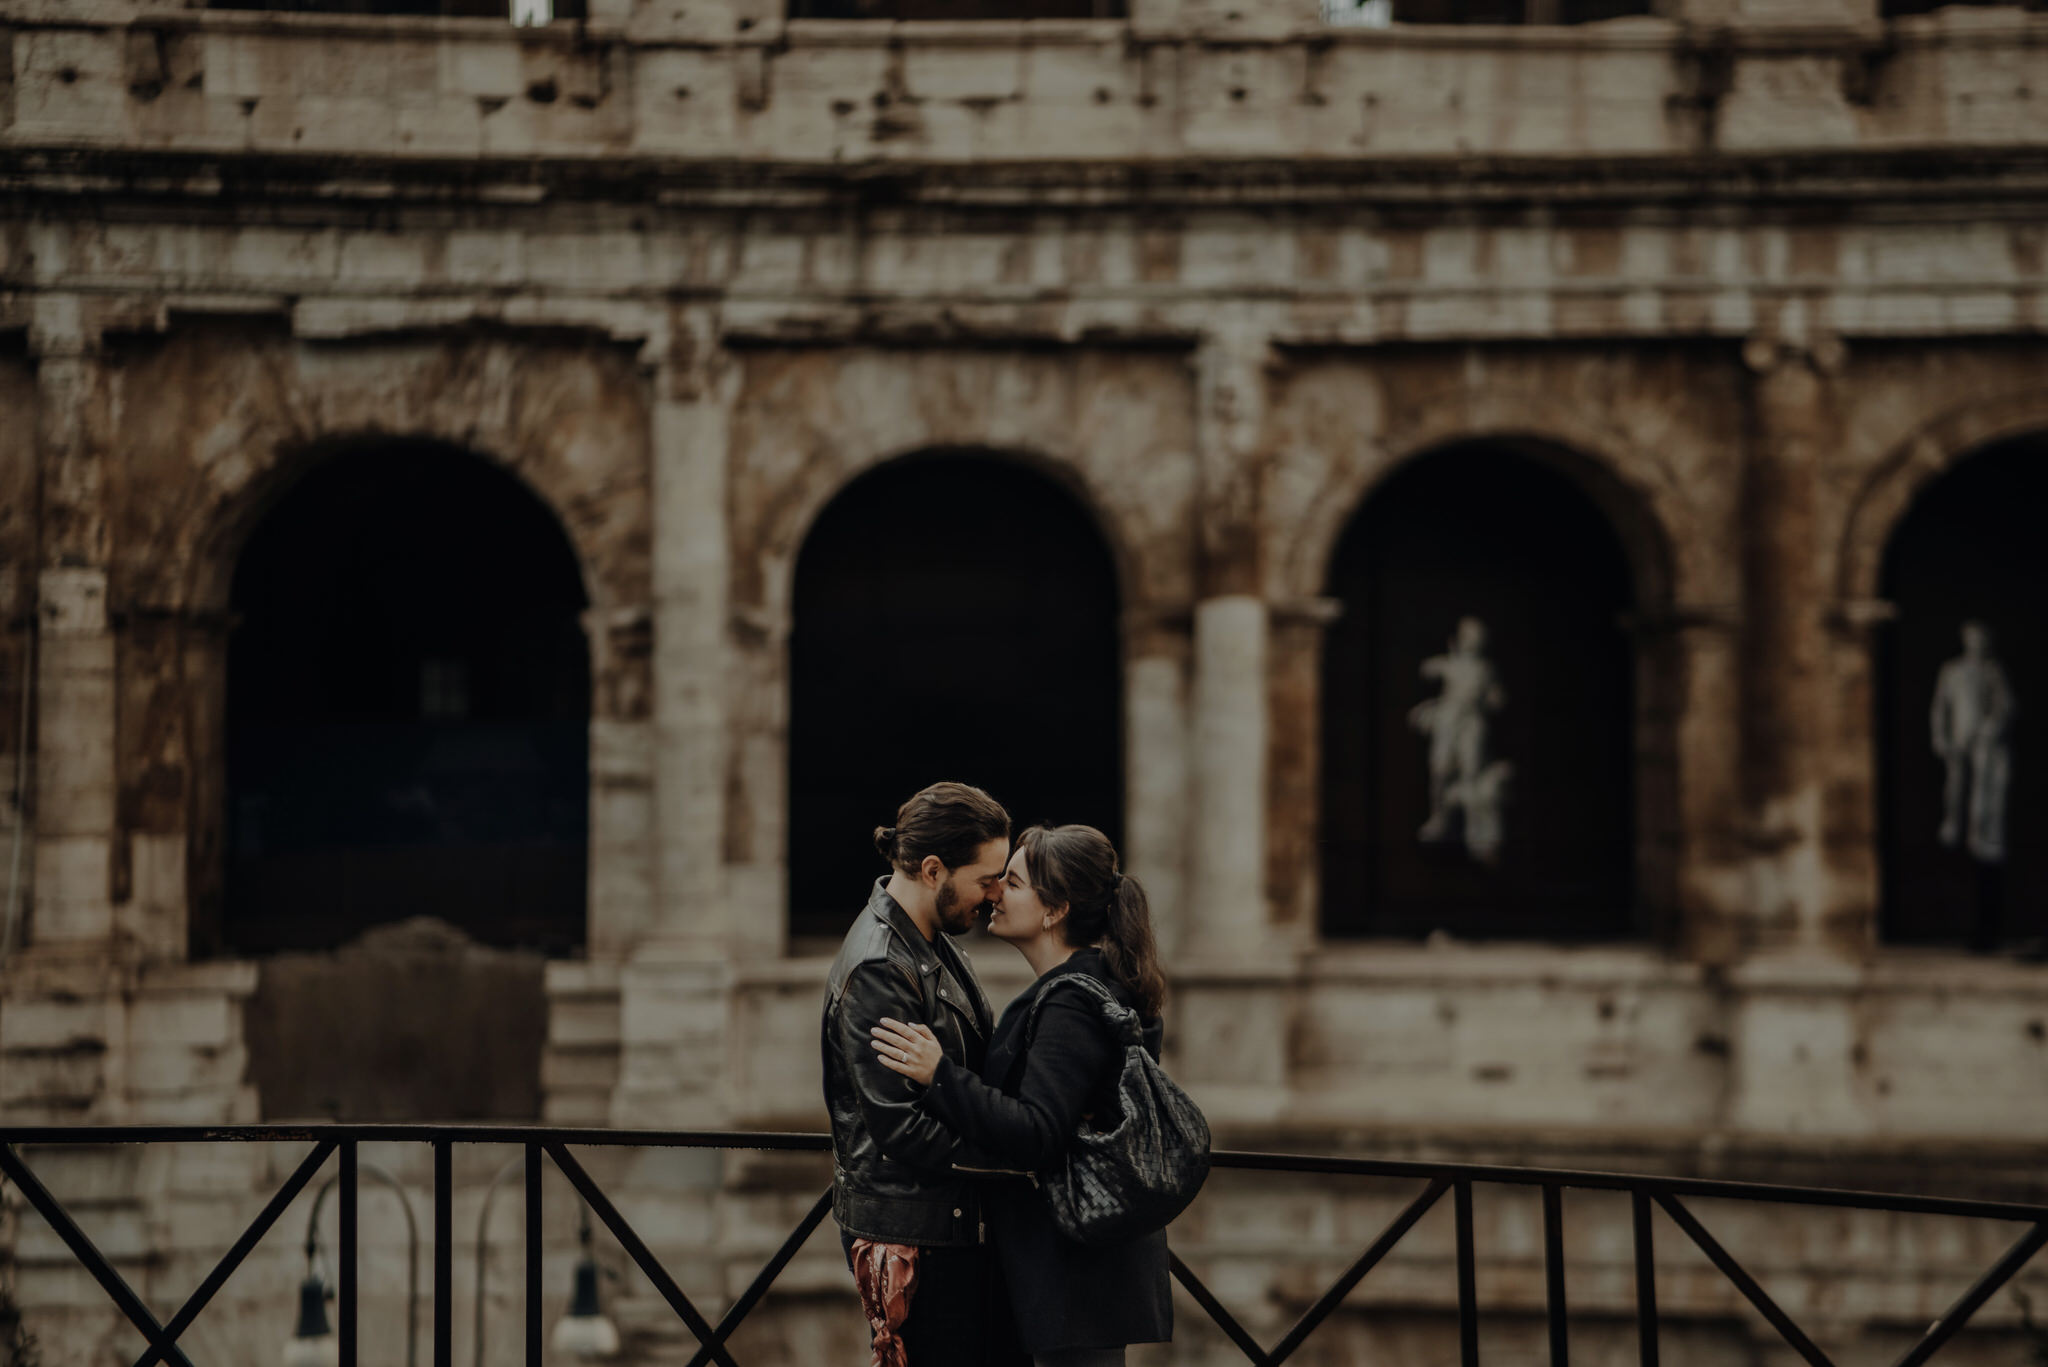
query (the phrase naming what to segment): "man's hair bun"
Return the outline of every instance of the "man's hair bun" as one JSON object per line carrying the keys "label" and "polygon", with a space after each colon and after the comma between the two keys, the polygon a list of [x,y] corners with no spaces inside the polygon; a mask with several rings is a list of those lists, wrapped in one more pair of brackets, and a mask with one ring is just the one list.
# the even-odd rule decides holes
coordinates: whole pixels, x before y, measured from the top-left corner
{"label": "man's hair bun", "polygon": [[991,840],[1007,840],[1010,833],[1009,815],[990,795],[977,787],[945,781],[925,788],[899,807],[894,825],[875,829],[876,849],[893,868],[913,874],[927,857],[936,856],[947,869],[957,869],[972,862],[982,847]]}

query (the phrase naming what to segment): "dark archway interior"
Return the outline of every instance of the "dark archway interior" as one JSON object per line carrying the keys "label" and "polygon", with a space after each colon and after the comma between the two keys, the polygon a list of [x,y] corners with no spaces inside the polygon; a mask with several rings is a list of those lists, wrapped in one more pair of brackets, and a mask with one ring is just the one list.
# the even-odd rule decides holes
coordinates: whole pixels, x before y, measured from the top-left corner
{"label": "dark archway interior", "polygon": [[1111,553],[1087,511],[1053,480],[1012,462],[978,455],[942,455],[898,461],[855,481],[823,512],[802,548],[796,569],[791,664],[789,859],[793,935],[839,935],[864,905],[869,885],[885,870],[870,836],[917,789],[944,778],[980,784],[1006,805],[1019,827],[1043,820],[1090,823],[1121,840],[1122,780],[1119,594]]}
{"label": "dark archway interior", "polygon": [[[2048,845],[2038,835],[2048,824],[2048,769],[2042,768],[2039,725],[2048,675],[2048,629],[2044,629],[2044,604],[2048,604],[2048,541],[2038,524],[2048,501],[2048,433],[1993,447],[1967,459],[1920,494],[1892,537],[1883,565],[1881,591],[1897,612],[1878,640],[1876,705],[1883,887],[1882,936],[1893,943],[1960,943],[1976,940],[1981,901],[1997,912],[2003,939],[2048,937]],[[1946,766],[1932,747],[1931,707],[1941,666],[1961,653],[1960,626],[1973,618],[1987,625],[2019,712],[2010,729],[2005,864],[1986,871],[1965,847],[1940,843]]]}
{"label": "dark archway interior", "polygon": [[473,456],[432,446],[395,445],[331,458],[292,487],[252,535],[236,567],[227,694],[228,828],[224,942],[240,952],[333,948],[373,926],[419,916],[437,916],[487,944],[566,952],[584,939],[590,665],[579,616],[585,602],[576,556],[555,516],[514,477]]}
{"label": "dark archway interior", "polygon": [[[1322,686],[1323,756],[1322,904],[1325,931],[1333,935],[1425,936],[1439,929],[1460,937],[1577,940],[1626,937],[1641,932],[1634,906],[1634,652],[1621,620],[1633,603],[1631,571],[1614,528],[1575,480],[1535,453],[1490,443],[1436,452],[1397,472],[1371,497],[1346,531],[1334,558],[1329,591],[1343,606],[1327,637]],[[1419,672],[1467,615],[1482,620],[1505,702],[1491,717],[1487,751],[1508,764],[1502,843],[1492,865],[1473,858],[1460,842],[1426,842],[1418,834],[1429,815],[1428,738],[1410,726],[1410,709],[1438,692]]]}

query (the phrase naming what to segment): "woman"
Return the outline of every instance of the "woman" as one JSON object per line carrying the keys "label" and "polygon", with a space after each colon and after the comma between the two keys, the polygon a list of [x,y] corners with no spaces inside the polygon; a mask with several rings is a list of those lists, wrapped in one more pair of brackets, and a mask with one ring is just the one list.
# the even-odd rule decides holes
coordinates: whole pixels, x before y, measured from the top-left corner
{"label": "woman", "polygon": [[[1147,1050],[1159,1054],[1163,988],[1144,890],[1120,872],[1111,842],[1092,826],[1032,827],[1019,837],[989,923],[990,933],[1018,948],[1038,978],[1004,1013],[996,1026],[980,1077],[944,1057],[925,1026],[886,1018],[871,1032],[883,1064],[927,1087],[925,1106],[994,1164],[1032,1174],[1056,1167],[1084,1119],[1106,1130],[1116,1124],[1123,1051],[1092,992],[1061,981],[1081,973],[1105,982],[1120,1002],[1140,1013]],[[1082,1246],[1060,1235],[1034,1185],[1016,1181],[995,1184],[985,1208],[1023,1347],[1040,1367],[1113,1367],[1124,1362],[1124,1345],[1166,1341],[1172,1336],[1168,1259],[1164,1230],[1118,1246]],[[1044,1003],[1030,1032],[1024,1026],[1041,997]]]}

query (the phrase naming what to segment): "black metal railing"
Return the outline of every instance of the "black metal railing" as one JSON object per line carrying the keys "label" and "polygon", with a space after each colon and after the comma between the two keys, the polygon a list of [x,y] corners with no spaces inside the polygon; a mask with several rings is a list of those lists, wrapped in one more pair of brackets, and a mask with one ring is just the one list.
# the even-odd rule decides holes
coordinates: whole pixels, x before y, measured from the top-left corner
{"label": "black metal railing", "polygon": [[[455,1145],[523,1145],[526,1194],[524,1339],[529,1367],[542,1362],[543,1160],[552,1161],[699,1343],[689,1367],[736,1367],[727,1343],[830,1211],[830,1190],[822,1195],[715,1325],[696,1306],[572,1153],[573,1147],[702,1148],[825,1152],[830,1140],[821,1134],[645,1131],[498,1126],[356,1125],[226,1127],[17,1127],[0,1129],[0,1170],[22,1193],[148,1344],[133,1367],[193,1367],[178,1340],[329,1159],[336,1158],[339,1216],[336,1304],[341,1367],[357,1367],[357,1147],[364,1142],[419,1142],[432,1148],[434,1199],[432,1360],[436,1367],[453,1367],[452,1153]],[[1569,1332],[1563,1245],[1564,1191],[1624,1192],[1631,1198],[1639,1354],[1644,1367],[1658,1364],[1660,1339],[1651,1210],[1659,1207],[1809,1365],[1832,1367],[1831,1361],[1704,1226],[1685,1201],[1697,1198],[1979,1219],[2024,1225],[2024,1232],[1897,1361],[1895,1367],[1924,1365],[2048,1242],[2048,1206],[1600,1172],[1225,1151],[1213,1155],[1216,1169],[1418,1180],[1424,1187],[1270,1349],[1262,1346],[1176,1254],[1170,1259],[1174,1277],[1254,1367],[1280,1367],[1448,1192],[1453,1202],[1461,1367],[1479,1363],[1472,1189],[1479,1184],[1540,1189],[1548,1334],[1551,1367],[1569,1363]],[[160,1322],[16,1151],[22,1146],[187,1143],[308,1142],[312,1149],[179,1310]]]}

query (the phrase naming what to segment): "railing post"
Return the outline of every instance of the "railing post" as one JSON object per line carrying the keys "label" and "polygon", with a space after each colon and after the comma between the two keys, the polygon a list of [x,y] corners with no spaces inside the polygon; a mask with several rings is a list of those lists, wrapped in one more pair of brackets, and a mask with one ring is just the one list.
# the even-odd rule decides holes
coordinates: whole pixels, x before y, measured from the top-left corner
{"label": "railing post", "polygon": [[1659,1329],[1656,1299],[1654,1249],[1650,1197],[1639,1189],[1632,1191],[1637,1307],[1641,1367],[1659,1367]]}
{"label": "railing post", "polygon": [[433,1141],[434,1179],[434,1367],[453,1367],[452,1332],[453,1312],[452,1267],[452,1146],[447,1139]]}
{"label": "railing post", "polygon": [[1454,1214],[1459,1310],[1460,1356],[1461,1367],[1478,1367],[1479,1357],[1475,1254],[1474,1250],[1472,1188],[1470,1180],[1460,1180],[1454,1186]]}
{"label": "railing post", "polygon": [[525,1147],[525,1254],[526,1286],[525,1295],[526,1357],[527,1367],[542,1367],[543,1343],[543,1259],[542,1150],[538,1144],[528,1143]]}
{"label": "railing post", "polygon": [[358,1142],[349,1138],[340,1144],[338,1180],[339,1223],[337,1283],[338,1351],[339,1367],[357,1367],[358,1359]]}
{"label": "railing post", "polygon": [[1551,1367],[1568,1367],[1568,1319],[1562,1227],[1562,1188],[1553,1184],[1546,1184],[1541,1188],[1544,1228],[1547,1316]]}

